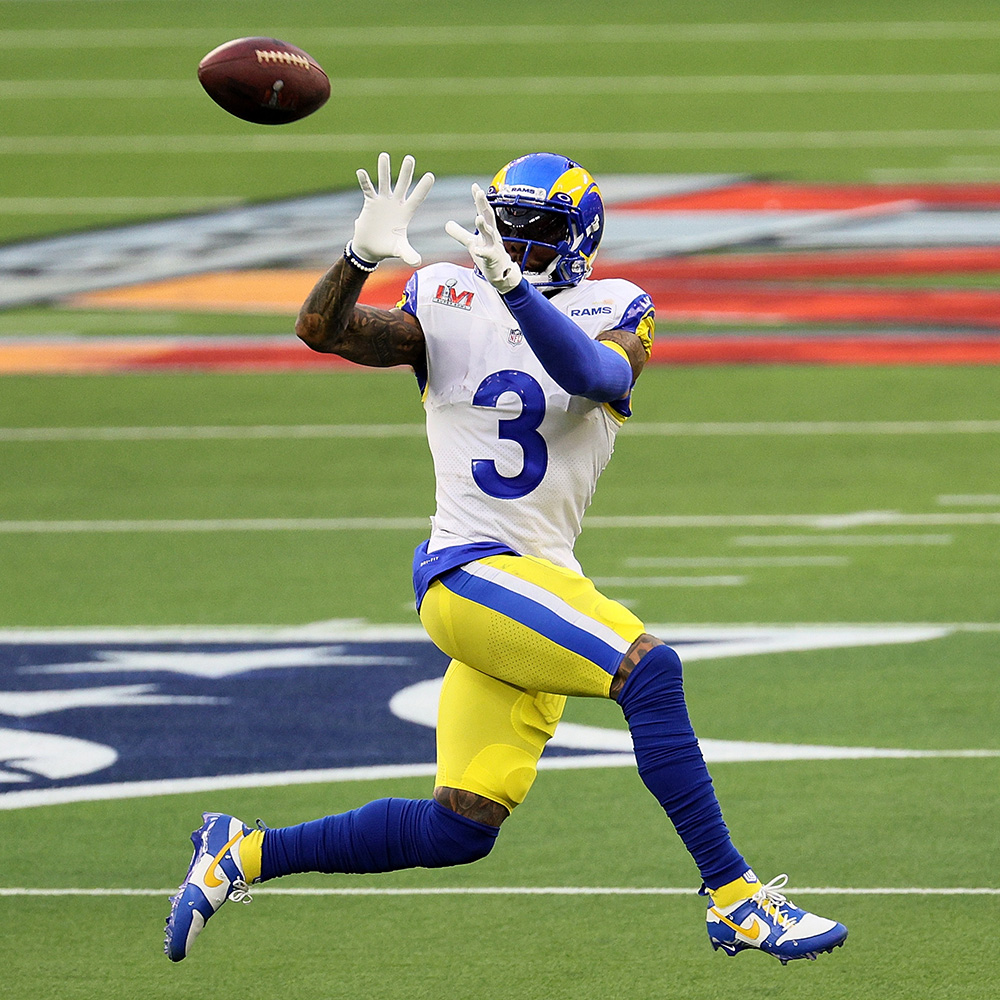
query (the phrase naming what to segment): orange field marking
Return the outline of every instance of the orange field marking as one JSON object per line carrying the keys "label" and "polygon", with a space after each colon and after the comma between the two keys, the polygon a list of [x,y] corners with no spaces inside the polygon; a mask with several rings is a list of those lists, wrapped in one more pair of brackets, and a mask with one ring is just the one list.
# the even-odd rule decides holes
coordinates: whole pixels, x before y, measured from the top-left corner
{"label": "orange field marking", "polygon": [[[72,307],[84,309],[123,309],[295,315],[323,271],[265,269],[201,274],[75,295],[66,303]],[[396,305],[410,272],[406,267],[382,265],[366,282],[361,299],[366,304],[387,308]]]}

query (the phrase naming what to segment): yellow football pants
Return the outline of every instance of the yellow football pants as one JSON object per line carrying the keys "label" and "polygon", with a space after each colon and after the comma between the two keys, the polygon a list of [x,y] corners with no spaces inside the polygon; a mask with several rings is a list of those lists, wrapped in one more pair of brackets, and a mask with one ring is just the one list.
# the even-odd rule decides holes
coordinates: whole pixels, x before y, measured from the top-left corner
{"label": "yellow football pants", "polygon": [[612,679],[630,645],[646,630],[642,622],[623,606],[601,595],[586,577],[536,557],[501,555],[484,558],[444,574],[430,585],[420,609],[421,622],[436,645],[452,658],[441,690],[437,730],[437,784],[474,792],[512,809],[525,798],[534,780],[539,759],[546,743],[554,734],[568,695],[607,697]]}

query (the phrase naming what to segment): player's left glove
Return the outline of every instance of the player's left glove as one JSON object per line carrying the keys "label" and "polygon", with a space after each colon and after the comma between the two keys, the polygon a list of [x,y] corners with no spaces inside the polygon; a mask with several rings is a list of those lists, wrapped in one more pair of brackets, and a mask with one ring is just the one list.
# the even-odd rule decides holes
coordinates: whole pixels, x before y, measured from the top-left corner
{"label": "player's left glove", "polygon": [[360,168],[356,173],[364,196],[364,205],[354,227],[354,235],[345,252],[362,270],[373,270],[379,261],[392,257],[398,257],[411,266],[419,266],[422,257],[408,242],[407,226],[435,181],[434,174],[425,173],[408,195],[408,189],[412,180],[415,162],[413,157],[408,155],[403,158],[395,188],[392,187],[389,153],[383,152],[378,157],[378,189],[376,190],[366,170]]}
{"label": "player's left glove", "polygon": [[445,230],[453,238],[466,247],[476,265],[490,283],[502,294],[509,292],[520,284],[522,277],[521,270],[507,252],[497,229],[495,214],[484,191],[476,184],[472,184],[472,190],[477,212],[476,222],[477,232],[473,234],[452,220],[446,223]]}

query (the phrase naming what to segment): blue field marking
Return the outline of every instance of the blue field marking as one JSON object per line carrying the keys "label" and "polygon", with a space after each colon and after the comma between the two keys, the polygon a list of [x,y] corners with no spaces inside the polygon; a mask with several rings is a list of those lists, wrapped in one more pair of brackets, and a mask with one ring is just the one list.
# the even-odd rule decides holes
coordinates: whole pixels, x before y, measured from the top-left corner
{"label": "blue field marking", "polygon": [[390,711],[389,702],[398,690],[442,676],[449,660],[429,642],[89,642],[0,643],[0,793],[95,784],[416,764],[435,760],[434,732],[428,726],[399,718]]}
{"label": "blue field marking", "polygon": [[68,642],[0,645],[0,792],[67,785],[414,762],[434,760],[434,738],[428,729],[398,720],[388,710],[389,699],[400,686],[442,674],[447,660],[429,642],[393,643],[381,647],[366,643],[142,643]]}
{"label": "blue field marking", "polygon": [[[325,623],[291,628],[0,630],[0,809],[60,802],[257,785],[434,775],[436,696],[448,659],[427,640],[419,626],[366,626]],[[813,649],[933,641],[963,626],[919,625],[807,626],[655,626],[689,665],[705,660]],[[700,744],[708,761],[741,761],[936,756],[994,756],[998,751],[968,750],[940,751],[787,745],[720,740],[705,732]],[[549,768],[632,765],[627,731],[564,722],[540,762]]]}

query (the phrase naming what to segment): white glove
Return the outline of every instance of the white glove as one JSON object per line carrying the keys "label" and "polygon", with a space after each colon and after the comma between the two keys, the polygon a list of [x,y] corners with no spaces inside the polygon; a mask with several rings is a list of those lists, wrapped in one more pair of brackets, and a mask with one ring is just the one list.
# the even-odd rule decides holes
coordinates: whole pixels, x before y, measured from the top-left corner
{"label": "white glove", "polygon": [[376,191],[366,170],[358,169],[357,175],[364,197],[364,206],[354,226],[354,235],[349,247],[358,258],[373,265],[386,258],[399,257],[407,264],[415,267],[421,263],[421,257],[410,244],[407,237],[407,226],[434,183],[434,174],[425,173],[407,197],[407,192],[413,176],[415,161],[411,155],[403,157],[395,189],[391,186],[390,156],[384,151],[378,158],[378,190]]}
{"label": "white glove", "polygon": [[476,225],[478,233],[472,233],[453,221],[446,222],[446,233],[467,248],[473,260],[488,281],[502,294],[509,292],[520,284],[522,277],[521,269],[512,259],[504,247],[497,229],[495,214],[484,192],[477,184],[472,184],[472,192],[477,210]]}

